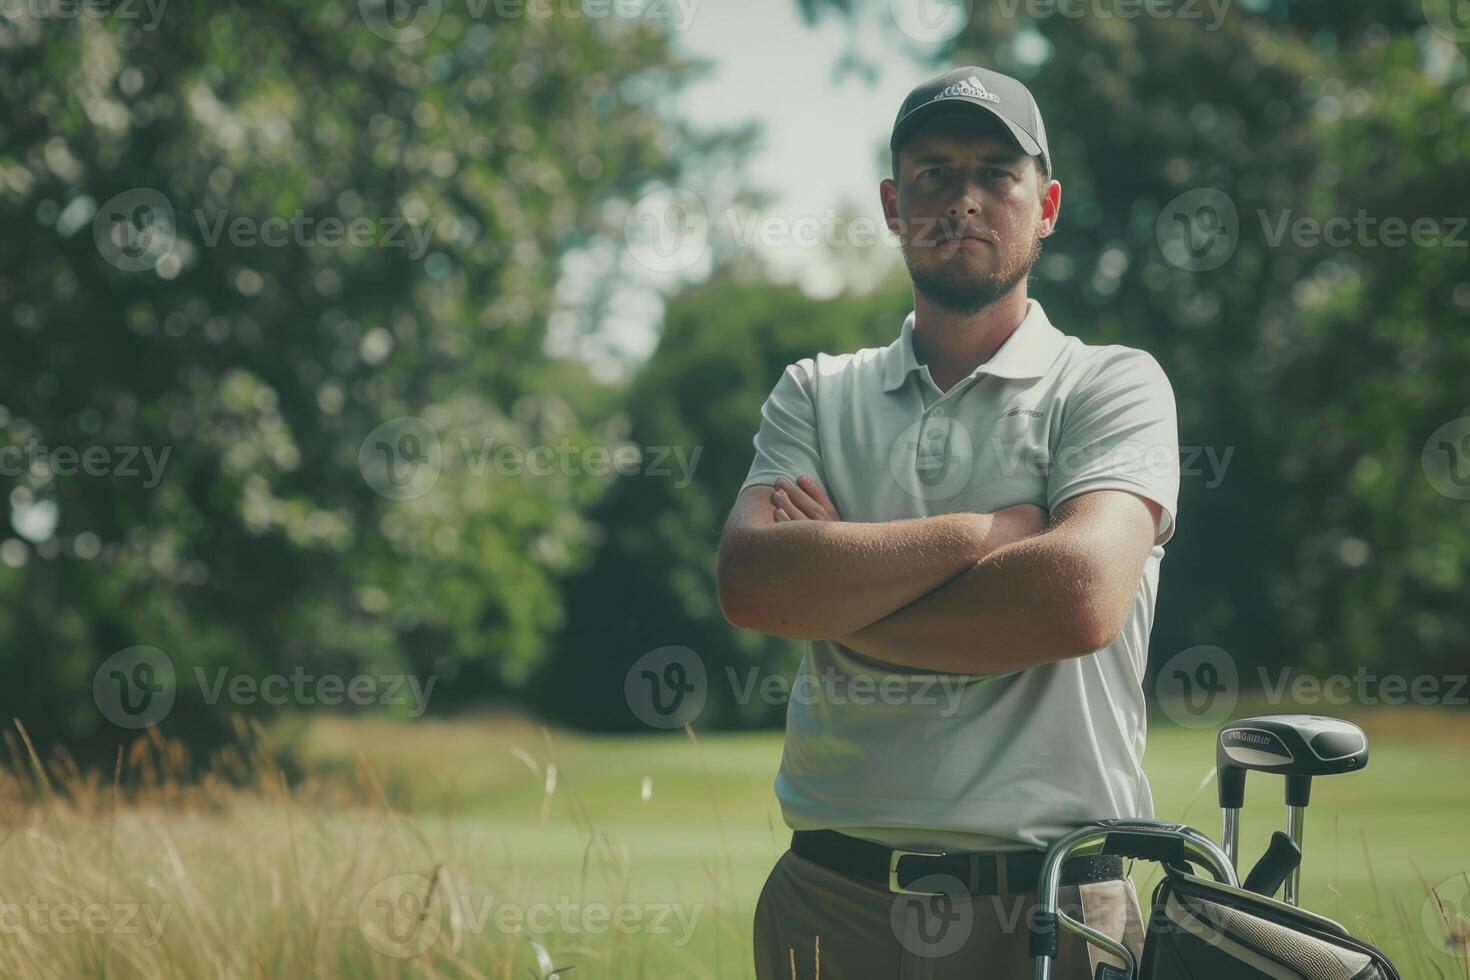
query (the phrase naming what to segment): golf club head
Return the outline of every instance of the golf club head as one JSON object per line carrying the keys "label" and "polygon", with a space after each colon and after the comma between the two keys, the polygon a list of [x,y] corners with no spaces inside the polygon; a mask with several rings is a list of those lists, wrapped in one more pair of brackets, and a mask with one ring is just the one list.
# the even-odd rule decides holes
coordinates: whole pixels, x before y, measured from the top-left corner
{"label": "golf club head", "polygon": [[1294,806],[1307,806],[1312,777],[1356,771],[1365,767],[1368,759],[1368,744],[1364,730],[1351,722],[1323,716],[1298,714],[1266,716],[1239,720],[1221,727],[1217,742],[1217,768],[1221,807],[1238,809],[1243,805],[1245,772],[1252,770],[1287,776],[1287,804]]}

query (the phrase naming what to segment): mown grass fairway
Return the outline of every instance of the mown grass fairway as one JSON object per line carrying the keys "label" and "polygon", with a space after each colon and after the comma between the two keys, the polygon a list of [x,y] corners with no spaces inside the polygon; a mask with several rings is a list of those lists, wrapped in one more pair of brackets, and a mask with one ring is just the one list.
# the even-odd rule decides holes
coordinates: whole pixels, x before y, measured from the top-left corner
{"label": "mown grass fairway", "polygon": [[[170,778],[169,744],[154,742],[127,762],[116,807],[109,774],[88,777],[48,766],[49,793],[29,762],[6,773],[0,891],[8,913],[1,920],[0,975],[22,977],[524,977],[537,966],[533,938],[573,977],[749,977],[750,915],[761,885],[788,838],[770,787],[782,750],[778,733],[593,737],[550,731],[512,717],[397,723],[320,717],[276,727],[274,747],[308,775],[288,789],[265,749],[219,766],[254,778],[251,789],[213,779],[185,787]],[[1408,977],[1470,977],[1470,962],[1442,944],[1443,930],[1421,919],[1430,884],[1470,920],[1470,716],[1426,712],[1359,715],[1373,745],[1366,772],[1319,781],[1308,816],[1304,903],[1386,946]],[[1147,761],[1159,817],[1187,821],[1217,836],[1211,732],[1154,725]],[[1252,862],[1283,817],[1279,780],[1251,776],[1243,853]],[[1134,876],[1144,897],[1158,875],[1142,865]]]}

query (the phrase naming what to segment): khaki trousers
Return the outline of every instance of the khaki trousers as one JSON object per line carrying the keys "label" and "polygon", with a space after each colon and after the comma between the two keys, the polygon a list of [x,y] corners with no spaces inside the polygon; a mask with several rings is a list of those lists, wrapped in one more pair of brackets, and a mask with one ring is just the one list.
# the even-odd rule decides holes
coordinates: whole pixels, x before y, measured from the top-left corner
{"label": "khaki trousers", "polygon": [[[950,885],[953,893],[933,897],[894,893],[872,882],[834,872],[787,849],[777,862],[760,892],[754,915],[754,954],[757,980],[1025,980],[1033,976],[1034,964],[1028,953],[1028,923],[1037,903],[1034,888],[992,896],[971,896]],[[1137,957],[1141,954],[1145,931],[1134,884],[1126,879],[1062,887],[1060,895],[1062,909],[1090,926],[1124,943]],[[1092,980],[1097,963],[1122,964],[1118,959],[1063,930],[1052,974],[1055,980]],[[911,887],[937,890],[947,886],[919,880]]]}

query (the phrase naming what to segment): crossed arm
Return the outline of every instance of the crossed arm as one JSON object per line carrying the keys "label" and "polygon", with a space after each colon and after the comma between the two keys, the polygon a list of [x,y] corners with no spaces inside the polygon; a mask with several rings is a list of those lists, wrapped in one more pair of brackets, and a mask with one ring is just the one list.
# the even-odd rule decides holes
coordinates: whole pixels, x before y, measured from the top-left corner
{"label": "crossed arm", "polygon": [[717,575],[721,607],[732,624],[777,636],[834,640],[866,656],[908,669],[973,674],[998,674],[1090,653],[1108,644],[1124,627],[1155,535],[1159,505],[1131,492],[1107,489],[1081,493],[1060,504],[1047,521],[1041,509],[1026,504],[989,514],[959,513],[884,523],[844,522],[820,486],[804,477],[746,489],[738,500],[722,535]]}

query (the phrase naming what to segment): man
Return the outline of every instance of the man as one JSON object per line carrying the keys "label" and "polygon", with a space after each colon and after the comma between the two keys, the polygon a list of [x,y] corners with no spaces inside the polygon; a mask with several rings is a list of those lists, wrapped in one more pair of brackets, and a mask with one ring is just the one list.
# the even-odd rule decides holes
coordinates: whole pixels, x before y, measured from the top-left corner
{"label": "man", "polygon": [[[754,461],[724,530],[717,569],[721,608],[735,626],[808,641],[788,708],[785,747],[775,789],[793,838],[759,894],[753,931],[759,978],[1029,977],[1027,929],[1043,849],[1073,828],[1103,817],[1152,817],[1152,798],[1141,765],[1145,742],[1144,668],[1164,544],[1173,534],[1178,482],[1177,425],[1172,387],[1152,355],[1125,346],[1092,346],[1055,328],[1026,288],[1029,271],[1058,219],[1061,200],[1038,107],[1022,83],[984,68],[962,67],[923,82],[904,100],[891,135],[893,176],[880,184],[882,206],[913,281],[913,308],[892,345],[836,356],[819,354],[788,366],[763,407]],[[1137,895],[1118,858],[1078,858],[1064,871],[1063,907],[1139,952],[1143,935]],[[1054,976],[1079,979],[1116,959],[1065,933]]]}

